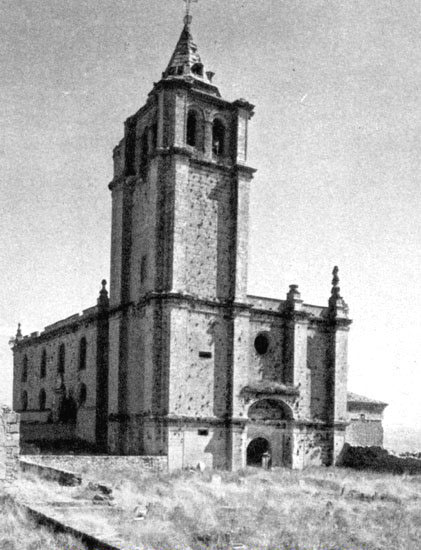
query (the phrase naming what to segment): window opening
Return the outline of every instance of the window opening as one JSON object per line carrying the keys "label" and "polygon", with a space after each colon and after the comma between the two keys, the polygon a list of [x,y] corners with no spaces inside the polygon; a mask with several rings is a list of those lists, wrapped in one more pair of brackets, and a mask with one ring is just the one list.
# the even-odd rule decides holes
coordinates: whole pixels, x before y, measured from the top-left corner
{"label": "window opening", "polygon": [[21,380],[22,382],[26,382],[27,381],[28,373],[28,357],[25,355],[23,359],[22,373]]}
{"label": "window opening", "polygon": [[46,374],[47,358],[47,354],[45,349],[43,349],[41,358],[40,371],[40,378],[45,378]]}
{"label": "window opening", "polygon": [[192,73],[201,77],[203,77],[203,71],[204,69],[203,64],[199,63],[196,63],[192,66],[191,71]]}
{"label": "window opening", "polygon": [[224,155],[225,141],[225,127],[221,120],[215,119],[213,124],[212,135],[212,151],[214,155],[219,156]]}
{"label": "window opening", "polygon": [[22,411],[26,411],[28,407],[28,395],[26,391],[24,391],[21,395],[21,407]]}
{"label": "window opening", "polygon": [[87,348],[87,341],[85,337],[82,337],[79,344],[79,370],[83,370],[86,369]]}
{"label": "window opening", "polygon": [[148,141],[148,128],[145,128],[141,138],[141,152],[140,167],[142,175],[144,175],[146,171],[148,163],[149,146]]}
{"label": "window opening", "polygon": [[78,402],[79,400],[79,406],[81,406],[85,404],[87,399],[87,388],[85,384],[81,384],[79,392],[79,397]]}
{"label": "window opening", "polygon": [[136,124],[134,120],[133,120],[128,124],[126,137],[125,142],[125,149],[126,171],[126,175],[135,175],[135,158],[136,136]]}
{"label": "window opening", "polygon": [[187,121],[187,145],[192,146],[196,146],[197,144],[197,116],[196,112],[192,111],[189,111]]}
{"label": "window opening", "polygon": [[40,411],[44,411],[46,406],[46,393],[44,389],[43,388],[40,390],[39,397],[39,409]]}
{"label": "window opening", "polygon": [[143,284],[145,281],[147,277],[147,255],[143,255],[141,261],[141,283]]}
{"label": "window opening", "polygon": [[269,339],[266,333],[261,333],[256,336],[254,343],[254,346],[256,351],[259,355],[263,355],[267,353],[269,346]]}
{"label": "window opening", "polygon": [[62,343],[59,347],[58,360],[58,373],[63,374],[65,370],[65,345],[63,344]]}

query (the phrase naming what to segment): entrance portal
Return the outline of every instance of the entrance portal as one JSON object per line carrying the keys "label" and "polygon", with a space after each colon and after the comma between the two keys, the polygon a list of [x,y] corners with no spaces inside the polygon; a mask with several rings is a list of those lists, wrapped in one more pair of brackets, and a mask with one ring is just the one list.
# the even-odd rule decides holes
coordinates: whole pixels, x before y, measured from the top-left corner
{"label": "entrance portal", "polygon": [[250,442],[247,448],[247,466],[262,466],[262,460],[263,454],[270,451],[270,446],[268,441],[262,437],[258,437]]}

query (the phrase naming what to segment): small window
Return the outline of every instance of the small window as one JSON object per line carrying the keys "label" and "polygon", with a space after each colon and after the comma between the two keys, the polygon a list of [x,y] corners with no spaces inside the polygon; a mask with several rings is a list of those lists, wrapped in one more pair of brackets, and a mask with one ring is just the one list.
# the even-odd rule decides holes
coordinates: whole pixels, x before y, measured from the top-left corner
{"label": "small window", "polygon": [[44,389],[42,388],[39,393],[39,409],[40,411],[44,411],[46,407],[46,393]]}
{"label": "small window", "polygon": [[198,76],[203,77],[203,73],[204,69],[203,64],[199,63],[196,63],[192,66],[191,71],[192,73]]}
{"label": "small window", "polygon": [[261,333],[256,336],[254,343],[254,346],[256,351],[259,355],[263,355],[267,353],[269,346],[269,340],[268,335],[264,333]]}
{"label": "small window", "polygon": [[82,337],[79,344],[79,370],[83,370],[86,369],[87,348],[87,342],[85,337]]}
{"label": "small window", "polygon": [[207,351],[200,351],[199,353],[199,357],[202,358],[212,358],[212,353]]}
{"label": "small window", "polygon": [[207,429],[199,429],[198,431],[198,435],[201,436],[208,436],[209,434],[209,430]]}
{"label": "small window", "polygon": [[26,382],[27,381],[28,373],[28,357],[25,355],[23,359],[22,369],[21,380],[22,382]]}
{"label": "small window", "polygon": [[148,162],[149,147],[148,138],[148,128],[145,128],[145,129],[141,137],[140,144],[141,142],[141,152],[140,167],[141,173],[145,174],[144,173],[147,168]]}
{"label": "small window", "polygon": [[47,359],[47,353],[45,347],[42,352],[41,358],[40,369],[40,378],[44,378],[46,377]]}
{"label": "small window", "polygon": [[187,121],[187,145],[192,146],[194,146],[193,147],[197,145],[197,115],[195,111],[189,111]]}
{"label": "small window", "polygon": [[141,274],[140,272],[141,277],[141,281],[142,285],[146,280],[147,276],[147,255],[143,255],[141,261]]}
{"label": "small window", "polygon": [[65,346],[62,342],[59,347],[58,356],[58,373],[63,374],[65,371]]}
{"label": "small window", "polygon": [[184,67],[181,65],[182,66],[178,66],[177,69],[177,75],[181,75],[179,76],[183,75],[184,71]]}
{"label": "small window", "polygon": [[158,127],[157,123],[154,123],[151,128],[151,143],[154,151],[157,147]]}
{"label": "small window", "polygon": [[363,422],[367,421],[366,420],[366,416],[363,412],[361,415],[360,413],[360,420]]}
{"label": "small window", "polygon": [[21,395],[21,409],[22,411],[26,411],[28,407],[28,395],[26,391],[23,391]]}
{"label": "small window", "polygon": [[79,405],[79,406],[83,406],[86,402],[87,398],[87,389],[85,384],[81,384],[79,391],[78,401]]}
{"label": "small window", "polygon": [[127,129],[125,141],[125,151],[126,171],[126,175],[135,175],[135,156],[136,134],[136,124],[135,120],[131,120],[128,124]]}
{"label": "small window", "polygon": [[219,156],[224,155],[225,149],[225,127],[222,121],[218,119],[215,119],[213,124],[212,135],[212,151],[214,155]]}

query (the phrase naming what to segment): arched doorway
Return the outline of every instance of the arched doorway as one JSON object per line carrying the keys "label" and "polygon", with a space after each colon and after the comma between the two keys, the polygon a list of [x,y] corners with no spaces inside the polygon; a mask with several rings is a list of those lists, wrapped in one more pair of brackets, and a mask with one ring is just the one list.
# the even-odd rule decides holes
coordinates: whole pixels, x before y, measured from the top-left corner
{"label": "arched doorway", "polygon": [[270,445],[268,440],[261,437],[257,437],[250,442],[247,448],[247,466],[262,466],[262,460],[263,454],[270,451]]}

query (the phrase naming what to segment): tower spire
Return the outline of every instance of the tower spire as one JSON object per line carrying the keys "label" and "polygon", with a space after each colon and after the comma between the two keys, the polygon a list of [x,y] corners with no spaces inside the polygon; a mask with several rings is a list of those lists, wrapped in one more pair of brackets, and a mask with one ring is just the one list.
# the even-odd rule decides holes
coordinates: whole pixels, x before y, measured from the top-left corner
{"label": "tower spire", "polygon": [[163,74],[164,79],[182,78],[202,87],[206,92],[219,96],[219,91],[212,83],[214,72],[206,71],[191,33],[191,24],[192,20],[191,9],[191,4],[199,2],[196,0],[183,0],[186,5],[186,9],[184,19],[184,25],[179,39],[166,69]]}

